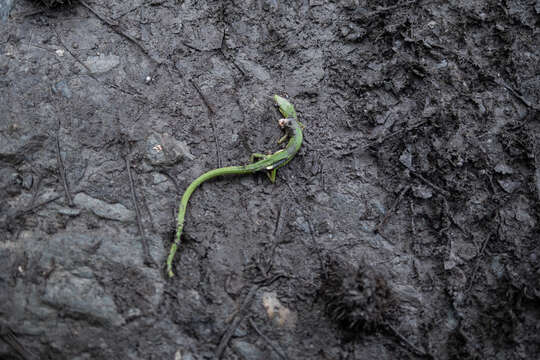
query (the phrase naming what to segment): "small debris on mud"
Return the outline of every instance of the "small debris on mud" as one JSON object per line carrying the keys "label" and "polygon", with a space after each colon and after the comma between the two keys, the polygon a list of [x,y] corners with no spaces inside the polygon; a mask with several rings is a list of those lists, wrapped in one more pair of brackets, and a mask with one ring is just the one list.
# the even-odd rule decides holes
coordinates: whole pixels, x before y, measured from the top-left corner
{"label": "small debris on mud", "polygon": [[262,299],[263,305],[267,313],[268,318],[274,322],[277,326],[281,326],[294,327],[297,319],[296,313],[292,311],[282,304],[278,298],[276,292],[267,292],[262,295]]}

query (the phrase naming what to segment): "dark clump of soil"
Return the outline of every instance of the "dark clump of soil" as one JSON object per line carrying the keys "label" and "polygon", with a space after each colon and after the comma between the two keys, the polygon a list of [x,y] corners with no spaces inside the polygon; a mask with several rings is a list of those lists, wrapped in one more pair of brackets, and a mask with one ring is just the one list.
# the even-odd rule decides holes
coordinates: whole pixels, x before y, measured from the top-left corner
{"label": "dark clump of soil", "polygon": [[346,337],[353,337],[355,333],[372,333],[382,328],[395,306],[395,300],[383,275],[367,264],[361,262],[358,268],[346,262],[335,259],[327,259],[327,266],[328,274],[321,287],[322,294],[326,304],[326,311],[329,317],[338,324],[341,329],[345,331]]}

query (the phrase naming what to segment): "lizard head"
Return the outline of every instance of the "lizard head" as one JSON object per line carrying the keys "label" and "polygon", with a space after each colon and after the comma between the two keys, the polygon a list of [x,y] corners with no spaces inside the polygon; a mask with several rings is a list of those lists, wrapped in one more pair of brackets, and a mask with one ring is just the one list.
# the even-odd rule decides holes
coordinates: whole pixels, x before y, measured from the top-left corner
{"label": "lizard head", "polygon": [[296,118],[296,113],[294,107],[289,101],[284,98],[277,95],[274,95],[274,100],[279,108],[279,110],[284,117],[287,118]]}
{"label": "lizard head", "polygon": [[292,127],[295,120],[294,118],[285,118],[278,120],[278,124],[282,129],[290,127]]}

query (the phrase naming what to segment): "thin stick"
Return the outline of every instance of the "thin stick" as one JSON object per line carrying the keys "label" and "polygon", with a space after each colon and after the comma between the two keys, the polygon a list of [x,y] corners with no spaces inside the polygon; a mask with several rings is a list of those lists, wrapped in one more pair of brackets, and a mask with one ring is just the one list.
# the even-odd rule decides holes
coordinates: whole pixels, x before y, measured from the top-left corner
{"label": "thin stick", "polygon": [[[62,46],[80,65],[86,69],[87,73],[83,75],[88,76],[97,82],[101,84],[105,84],[112,88],[128,95],[135,96],[139,96],[142,94],[135,89],[135,93],[128,90],[122,88],[115,84],[104,81],[99,80],[88,66],[68,47],[65,44],[57,31],[55,26],[51,27],[55,33],[57,38],[59,42]],[[50,51],[50,50],[43,47],[32,44],[31,45]]]}
{"label": "thin stick", "polygon": [[0,338],[6,343],[24,360],[31,360],[38,359],[38,356],[24,347],[24,346],[17,338],[15,334],[8,324],[0,323]]}
{"label": "thin stick", "polygon": [[[369,148],[375,145],[380,144],[386,140],[392,137],[408,131],[414,130],[428,122],[428,119],[419,122],[415,124],[408,128],[398,130],[394,132],[384,136],[381,138],[375,141],[373,141],[367,144],[360,147],[360,150],[364,150]],[[352,153],[352,151],[348,152],[350,153],[343,154],[346,155]]]}
{"label": "thin stick", "polygon": [[350,115],[347,112],[334,98],[335,97],[331,97],[332,102],[345,114],[345,120],[344,120],[346,124],[348,129],[352,129],[352,126],[349,120]]}
{"label": "thin stick", "polygon": [[271,250],[271,255],[273,259],[275,252],[275,251],[278,245],[279,239],[280,241],[283,225],[283,220],[286,216],[287,211],[284,203],[282,203],[282,204],[279,211],[275,229],[273,233],[273,242]]}
{"label": "thin stick", "polygon": [[368,17],[372,17],[372,16],[380,14],[397,9],[401,7],[412,5],[418,2],[420,0],[411,0],[413,1],[409,1],[390,6],[386,7],[382,7],[370,13],[369,13]]}
{"label": "thin stick", "polygon": [[216,113],[213,107],[208,101],[203,93],[197,84],[191,79],[189,81],[196,90],[203,101],[203,102],[208,109],[211,114],[215,114]]}
{"label": "thin stick", "polygon": [[220,148],[216,134],[214,116],[216,112],[212,105],[210,104],[201,90],[195,82],[191,79],[189,81],[196,90],[203,102],[206,106],[209,112],[209,118],[216,147],[216,153],[218,162],[216,167],[220,168],[221,166],[221,158],[219,148]]}
{"label": "thin stick", "polygon": [[449,192],[443,189],[432,183],[421,175],[416,172],[410,168],[409,169],[411,173],[411,174],[415,176],[421,180],[434,189],[438,191],[445,196],[449,196],[450,194]]}
{"label": "thin stick", "polygon": [[286,217],[287,210],[284,203],[282,203],[279,212],[274,233],[274,237],[277,239],[280,235],[282,231],[283,223],[283,218]]}
{"label": "thin stick", "polygon": [[92,13],[103,22],[110,26],[113,31],[122,36],[134,44],[149,58],[155,62],[160,63],[160,61],[155,60],[145,48],[134,38],[120,29],[118,24],[114,23],[113,21],[109,19],[105,16],[100,14],[86,3],[85,1],[81,0],[79,2]]}
{"label": "thin stick", "polygon": [[278,345],[275,344],[266,336],[259,330],[251,317],[247,320],[251,326],[260,337],[278,354],[281,359],[287,360],[288,358]]}
{"label": "thin stick", "polygon": [[55,139],[56,150],[57,164],[58,166],[61,179],[64,189],[68,206],[72,207],[74,206],[72,198],[67,181],[67,179],[64,164],[61,155],[60,145],[59,140],[58,131],[57,131]]}
{"label": "thin stick", "polygon": [[471,234],[456,220],[450,209],[447,199],[444,197],[443,196],[444,207],[446,214],[450,219],[453,224],[458,227],[463,234],[469,237],[471,237]]}
{"label": "thin stick", "polygon": [[503,80],[494,78],[493,81],[497,84],[504,87],[525,105],[530,108],[536,110],[540,110],[540,108],[534,105],[520,94],[519,92],[512,87],[505,83]]}
{"label": "thin stick", "polygon": [[[304,216],[309,226],[309,231],[311,240],[316,251],[320,262],[321,269],[323,273],[323,276],[327,277],[327,271],[326,266],[320,251],[320,248],[315,238],[314,232],[314,228],[307,214],[307,210],[306,212],[302,205],[301,209]],[[290,182],[286,182],[286,184],[296,200],[299,205],[301,203],[300,202],[295,191],[289,183]]]}
{"label": "thin stick", "polygon": [[233,64],[234,67],[241,73],[242,77],[245,77],[246,75],[245,71],[233,60],[228,57],[223,50],[223,48],[221,48],[220,51],[224,59]]}
{"label": "thin stick", "polygon": [[75,55],[64,43],[62,39],[56,29],[56,26],[53,26],[52,28],[59,42],[66,51],[82,66],[87,70],[87,75],[99,82],[95,77],[90,68]]}
{"label": "thin stick", "polygon": [[36,10],[32,10],[15,14],[14,14],[10,16],[14,19],[28,17],[40,14],[48,10],[44,9],[38,9]]}
{"label": "thin stick", "polygon": [[382,228],[386,223],[388,220],[390,216],[395,210],[405,194],[410,190],[411,186],[409,185],[408,185],[400,192],[398,196],[393,203],[391,208],[386,214],[382,220],[377,226],[375,230],[376,233],[381,233]]}
{"label": "thin stick", "polygon": [[131,172],[131,164],[128,156],[125,157],[125,162],[129,180],[131,193],[132,201],[134,205],[136,216],[136,220],[138,227],[139,234],[141,238],[141,241],[143,249],[144,263],[148,266],[153,267],[157,267],[151,256],[147,239],[145,235],[143,226],[142,225],[141,216],[137,200],[133,178]]}
{"label": "thin stick", "polygon": [[57,200],[63,197],[60,195],[56,195],[58,196],[54,196],[49,199],[37,204],[29,206],[28,208],[20,210],[15,213],[15,217],[17,217],[23,215],[31,214],[32,213],[41,207]]}
{"label": "thin stick", "polygon": [[[487,245],[490,239],[491,235],[487,237],[483,243],[479,253],[478,253],[476,261],[475,260],[475,265],[470,276],[469,275],[470,280],[469,284],[466,290],[465,289],[465,294],[468,295],[473,287],[477,271],[478,271],[480,264],[480,262],[482,258],[485,251]],[[500,209],[497,213],[498,222],[499,226],[497,231],[499,231],[501,226],[500,224],[501,220]]]}
{"label": "thin stick", "polygon": [[490,238],[490,236],[489,235],[483,243],[480,251],[478,255],[472,272],[471,272],[469,285],[468,286],[464,294],[468,294],[472,288],[474,284],[475,278],[480,265],[480,262],[484,253],[485,249]]}
{"label": "thin stick", "polygon": [[409,349],[417,355],[428,358],[433,359],[432,355],[420,349],[413,344],[389,324],[386,324],[387,329],[403,343],[409,347]]}
{"label": "thin stick", "polygon": [[215,354],[215,358],[219,360],[223,355],[224,351],[228,344],[234,332],[241,322],[246,316],[247,314],[245,311],[251,303],[252,300],[256,293],[259,288],[259,285],[253,285],[250,289],[244,300],[235,315],[234,319],[223,336],[218,347],[217,348]]}

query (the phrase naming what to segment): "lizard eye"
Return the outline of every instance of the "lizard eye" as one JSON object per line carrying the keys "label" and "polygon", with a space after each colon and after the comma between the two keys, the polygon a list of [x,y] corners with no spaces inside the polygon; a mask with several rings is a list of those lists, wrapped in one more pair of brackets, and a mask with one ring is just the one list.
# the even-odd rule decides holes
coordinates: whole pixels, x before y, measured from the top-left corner
{"label": "lizard eye", "polygon": [[282,128],[288,125],[290,120],[288,119],[280,119],[278,122],[279,126]]}

